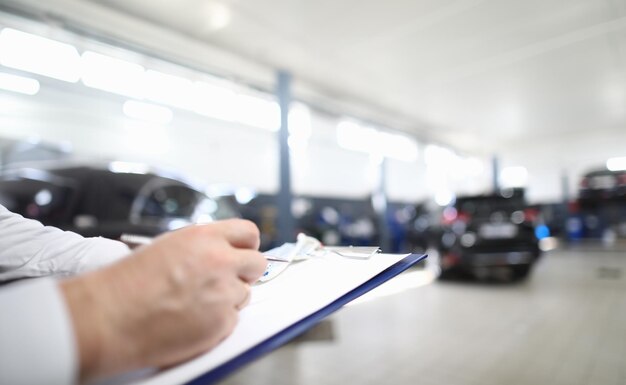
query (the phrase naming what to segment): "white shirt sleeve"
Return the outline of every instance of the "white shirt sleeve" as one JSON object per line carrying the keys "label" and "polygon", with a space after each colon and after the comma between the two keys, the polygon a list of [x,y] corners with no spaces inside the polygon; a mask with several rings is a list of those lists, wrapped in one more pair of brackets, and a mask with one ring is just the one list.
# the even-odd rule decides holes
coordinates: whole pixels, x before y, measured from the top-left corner
{"label": "white shirt sleeve", "polygon": [[121,242],[98,237],[94,238],[85,238],[77,234],[52,227],[44,226],[38,221],[27,219],[0,206],[0,282],[19,278],[49,276],[68,276],[95,269],[113,262],[130,253],[129,248]]}
{"label": "white shirt sleeve", "polygon": [[0,384],[28,385],[32,384],[65,385],[76,383],[78,379],[78,354],[71,320],[63,296],[54,279],[44,278],[11,284],[0,288]]}

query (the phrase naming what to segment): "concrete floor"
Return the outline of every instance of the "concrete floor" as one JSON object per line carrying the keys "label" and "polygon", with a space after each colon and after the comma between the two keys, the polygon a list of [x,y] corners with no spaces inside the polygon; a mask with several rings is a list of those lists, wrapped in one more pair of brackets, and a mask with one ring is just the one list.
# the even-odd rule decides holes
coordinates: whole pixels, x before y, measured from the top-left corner
{"label": "concrete floor", "polygon": [[474,385],[503,384],[626,384],[626,252],[602,250],[598,248],[576,248],[545,253],[529,280],[522,283],[486,283],[462,281],[433,282],[388,296],[343,308],[298,341],[293,342],[263,357],[222,381],[220,385],[251,384],[257,385],[390,384],[470,384]]}

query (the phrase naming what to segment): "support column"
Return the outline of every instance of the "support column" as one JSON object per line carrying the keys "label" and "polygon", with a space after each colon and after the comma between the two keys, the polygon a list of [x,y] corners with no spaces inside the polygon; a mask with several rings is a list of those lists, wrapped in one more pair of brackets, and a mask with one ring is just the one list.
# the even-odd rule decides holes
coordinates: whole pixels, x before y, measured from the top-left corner
{"label": "support column", "polygon": [[493,185],[493,193],[495,194],[499,193],[500,189],[499,175],[500,171],[500,164],[499,158],[497,155],[493,155],[492,160]]}
{"label": "support column", "polygon": [[564,169],[561,173],[561,193],[562,201],[564,204],[568,204],[570,200],[571,196],[570,191],[570,181],[568,172]]}
{"label": "support column", "polygon": [[378,167],[379,168],[378,173],[379,175],[378,184],[372,196],[372,205],[376,215],[376,219],[378,223],[379,235],[378,245],[382,251],[387,253],[391,252],[391,237],[387,215],[388,207],[386,185],[386,167],[387,161],[384,156]]}
{"label": "support column", "polygon": [[277,199],[277,224],[278,232],[277,241],[279,245],[285,242],[295,242],[295,222],[291,212],[292,200],[291,185],[290,162],[290,153],[288,144],[289,132],[288,120],[289,108],[291,101],[291,74],[282,70],[277,72],[277,86],[276,93],[280,108],[281,124],[278,135],[280,154],[279,169],[280,180],[279,191]]}

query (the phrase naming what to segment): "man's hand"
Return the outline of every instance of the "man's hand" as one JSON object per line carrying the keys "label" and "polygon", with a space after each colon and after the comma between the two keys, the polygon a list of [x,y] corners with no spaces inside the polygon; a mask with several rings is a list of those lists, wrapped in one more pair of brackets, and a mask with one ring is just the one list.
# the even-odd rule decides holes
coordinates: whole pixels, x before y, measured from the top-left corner
{"label": "man's hand", "polygon": [[205,225],[192,226],[163,235],[147,246],[138,249],[129,257],[107,268],[62,282],[61,288],[66,298],[73,321],[80,354],[80,379],[84,381],[136,368],[171,365],[209,350],[231,333],[237,321],[238,311],[248,303],[250,286],[263,272],[266,265],[265,259],[257,250],[259,246],[259,231],[253,223],[242,220],[228,220]]}

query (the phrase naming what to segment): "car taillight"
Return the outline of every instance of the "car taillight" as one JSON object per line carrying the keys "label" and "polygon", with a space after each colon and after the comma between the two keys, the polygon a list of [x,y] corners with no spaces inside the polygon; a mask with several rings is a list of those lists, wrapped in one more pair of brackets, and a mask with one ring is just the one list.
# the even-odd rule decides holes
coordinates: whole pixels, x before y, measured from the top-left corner
{"label": "car taillight", "polygon": [[467,224],[468,223],[469,223],[471,219],[471,215],[469,213],[463,212],[459,212],[457,218],[457,220]]}
{"label": "car taillight", "polygon": [[445,269],[452,267],[459,264],[460,260],[461,260],[459,256],[455,254],[451,253],[448,253],[443,255],[441,262],[442,267]]}
{"label": "car taillight", "polygon": [[524,212],[524,219],[529,222],[535,222],[537,219],[539,215],[539,211],[536,209],[525,209]]}
{"label": "car taillight", "polygon": [[470,214],[462,211],[457,211],[457,209],[453,207],[448,207],[443,211],[442,220],[443,225],[450,225],[454,223],[459,221],[467,224],[471,218]]}
{"label": "car taillight", "polygon": [[625,185],[626,185],[626,174],[620,174],[618,177],[618,184],[622,186]]}
{"label": "car taillight", "polygon": [[447,207],[443,210],[442,217],[442,224],[446,225],[450,225],[451,224],[456,220],[457,216],[457,210],[453,207]]}

